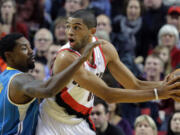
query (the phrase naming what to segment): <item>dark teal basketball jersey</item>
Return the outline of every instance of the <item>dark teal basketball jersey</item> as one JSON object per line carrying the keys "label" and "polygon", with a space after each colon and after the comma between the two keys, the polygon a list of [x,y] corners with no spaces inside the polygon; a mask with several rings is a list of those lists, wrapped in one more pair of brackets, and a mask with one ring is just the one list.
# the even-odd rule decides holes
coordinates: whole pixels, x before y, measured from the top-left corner
{"label": "dark teal basketball jersey", "polygon": [[9,86],[10,82],[16,75],[21,73],[20,71],[8,67],[5,71],[0,74],[0,135],[31,135],[35,134],[35,130],[37,122],[38,114],[38,109],[39,105],[37,99],[34,99],[28,103],[19,105],[14,103],[10,100],[8,95],[9,91]]}

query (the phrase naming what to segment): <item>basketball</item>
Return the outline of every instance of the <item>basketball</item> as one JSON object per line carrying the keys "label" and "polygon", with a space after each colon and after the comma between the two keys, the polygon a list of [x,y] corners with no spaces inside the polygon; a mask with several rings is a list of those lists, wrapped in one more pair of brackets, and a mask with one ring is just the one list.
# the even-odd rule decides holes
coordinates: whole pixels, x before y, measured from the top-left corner
{"label": "basketball", "polygon": [[[171,73],[170,74],[167,80],[168,81],[169,81],[176,77],[176,76],[180,76],[180,68],[177,69]],[[174,99],[175,101],[180,102],[180,99]],[[180,97],[180,94],[176,94],[176,95]],[[176,81],[180,82],[180,78],[179,80]],[[180,87],[179,86],[179,88],[180,88]]]}

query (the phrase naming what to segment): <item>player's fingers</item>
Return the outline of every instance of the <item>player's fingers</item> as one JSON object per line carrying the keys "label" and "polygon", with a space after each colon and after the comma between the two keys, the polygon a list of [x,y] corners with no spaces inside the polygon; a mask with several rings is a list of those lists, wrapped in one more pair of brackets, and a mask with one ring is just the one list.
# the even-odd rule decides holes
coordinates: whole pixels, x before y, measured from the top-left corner
{"label": "player's fingers", "polygon": [[175,89],[176,85],[174,88],[169,91],[170,96],[171,95],[176,94],[180,94],[180,89],[176,88]]}
{"label": "player's fingers", "polygon": [[169,74],[165,77],[164,81],[165,79],[165,82],[168,82],[169,80],[170,74]]}
{"label": "player's fingers", "polygon": [[169,97],[178,102],[180,102],[180,96],[179,96],[175,94],[174,94]]}
{"label": "player's fingers", "polygon": [[179,79],[180,81],[180,76],[175,76],[175,77],[167,82],[168,85],[170,85],[178,81]]}

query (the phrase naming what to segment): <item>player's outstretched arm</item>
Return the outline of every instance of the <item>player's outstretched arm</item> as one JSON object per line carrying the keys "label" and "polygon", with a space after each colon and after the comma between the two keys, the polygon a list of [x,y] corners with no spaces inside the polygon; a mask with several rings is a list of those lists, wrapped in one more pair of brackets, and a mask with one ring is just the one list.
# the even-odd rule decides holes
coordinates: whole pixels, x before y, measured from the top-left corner
{"label": "player's outstretched arm", "polygon": [[[135,102],[141,102],[145,101],[154,100],[155,98],[155,96],[154,89],[144,90],[123,89],[117,88],[112,88],[107,86],[103,80],[99,78],[95,75],[81,67],[75,74],[73,78],[80,86],[81,87],[86,89],[92,92],[96,95],[102,98],[106,101],[111,103],[114,102],[124,102],[128,103]],[[170,97],[170,95],[172,95],[176,93],[180,93],[180,90],[177,90],[176,87],[177,84],[170,84],[170,83],[159,89],[157,90],[159,98],[160,99],[165,99]]]}
{"label": "player's outstretched arm", "polygon": [[[117,52],[113,45],[110,43],[106,41],[102,40],[103,45],[102,48],[106,58],[107,64],[108,62],[107,66],[109,70],[113,76],[124,88],[129,89],[143,90],[147,90],[155,88],[160,89],[167,86],[166,85],[167,81],[142,81],[136,78],[130,70],[121,62]],[[177,82],[175,81],[175,79],[173,83]],[[177,83],[176,85],[178,85]],[[180,88],[180,85],[179,86]]]}
{"label": "player's outstretched arm", "polygon": [[[30,75],[26,74],[22,74],[18,75],[12,80],[10,88],[14,89],[15,92],[16,90],[25,94],[26,96],[31,97],[36,97],[41,98],[54,96],[55,95],[63,89],[71,79],[74,74],[78,69],[84,62],[89,56],[89,54],[93,48],[99,44],[99,42],[94,42],[85,47],[85,48],[81,56],[79,57],[66,68],[59,73],[55,75],[45,82],[41,81],[34,80],[34,78]],[[59,64],[58,64],[61,57],[65,57],[62,55],[58,55],[54,65],[54,68],[58,68]]]}

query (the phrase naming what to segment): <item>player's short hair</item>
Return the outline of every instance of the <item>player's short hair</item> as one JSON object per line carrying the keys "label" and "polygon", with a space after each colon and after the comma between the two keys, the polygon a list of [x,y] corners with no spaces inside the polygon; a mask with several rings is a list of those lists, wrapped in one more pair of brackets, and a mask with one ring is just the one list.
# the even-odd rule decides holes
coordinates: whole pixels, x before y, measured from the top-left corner
{"label": "player's short hair", "polygon": [[17,33],[11,33],[13,34],[9,34],[4,37],[0,40],[0,58],[1,56],[3,60],[6,61],[6,58],[4,54],[6,53],[4,52],[11,51],[16,47],[14,46],[18,45],[16,44],[16,40],[17,40],[22,37],[24,37],[23,34]]}
{"label": "player's short hair", "polygon": [[95,15],[89,10],[85,9],[80,9],[82,10],[78,10],[70,15],[70,17],[74,18],[78,18],[82,19],[84,24],[89,28],[92,28],[97,26],[97,23]]}

